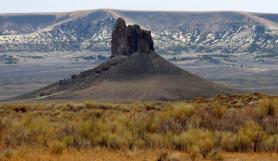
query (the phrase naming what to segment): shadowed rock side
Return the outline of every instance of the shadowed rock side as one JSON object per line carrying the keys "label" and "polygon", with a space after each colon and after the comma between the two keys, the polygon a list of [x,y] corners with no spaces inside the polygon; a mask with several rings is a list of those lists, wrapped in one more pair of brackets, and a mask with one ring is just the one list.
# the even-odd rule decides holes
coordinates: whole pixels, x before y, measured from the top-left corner
{"label": "shadowed rock side", "polygon": [[154,52],[154,45],[153,40],[151,36],[151,32],[150,31],[142,30],[139,25],[132,25],[126,26],[125,20],[122,18],[118,18],[116,22],[116,24],[112,33],[112,43],[111,41],[112,54],[111,56],[112,58],[116,56],[122,55],[126,55],[128,56],[136,52],[147,53]]}
{"label": "shadowed rock side", "polygon": [[52,99],[93,99],[99,101],[122,101],[145,100],[177,100],[188,99],[196,97],[207,97],[219,94],[229,94],[237,92],[237,91],[212,83],[183,70],[176,66],[170,63],[154,52],[154,46],[150,31],[143,30],[137,25],[132,25],[126,26],[125,21],[120,17],[116,22],[112,36],[112,52],[111,59],[93,69],[83,72],[68,79],[60,81],[46,87],[24,95],[19,97],[19,99],[35,99],[39,100]]}

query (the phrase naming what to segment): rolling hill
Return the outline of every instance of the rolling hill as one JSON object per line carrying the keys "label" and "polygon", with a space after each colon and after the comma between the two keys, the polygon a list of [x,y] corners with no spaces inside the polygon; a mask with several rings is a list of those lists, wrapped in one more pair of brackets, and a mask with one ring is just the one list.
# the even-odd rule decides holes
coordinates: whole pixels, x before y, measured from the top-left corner
{"label": "rolling hill", "polygon": [[152,31],[157,50],[170,53],[178,53],[182,51],[201,52],[209,52],[220,51],[226,53],[239,53],[243,52],[254,53],[273,53],[277,54],[278,44],[278,38],[277,34],[278,24],[278,14],[263,14],[239,12],[165,12],[135,11],[107,10],[91,10],[87,11],[81,11],[64,13],[18,14],[0,14],[0,52],[15,51],[43,51],[47,52],[52,51],[81,51],[85,50],[94,51],[110,51],[110,46],[112,29],[117,17],[122,17],[126,19],[128,24],[138,24]]}

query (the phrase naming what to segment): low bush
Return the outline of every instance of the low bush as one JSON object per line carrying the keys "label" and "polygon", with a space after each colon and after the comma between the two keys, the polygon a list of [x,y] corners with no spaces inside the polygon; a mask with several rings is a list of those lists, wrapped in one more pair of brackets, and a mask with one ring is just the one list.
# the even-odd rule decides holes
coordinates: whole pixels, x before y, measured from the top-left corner
{"label": "low bush", "polygon": [[51,154],[59,155],[62,154],[65,148],[65,146],[62,142],[58,141],[52,141],[48,143],[48,146]]}
{"label": "low bush", "polygon": [[241,128],[238,134],[238,145],[242,152],[243,151],[252,151],[256,152],[262,150],[262,145],[263,141],[267,138],[267,135],[258,124],[253,121],[248,121],[245,126]]}
{"label": "low bush", "polygon": [[273,99],[266,99],[262,101],[256,106],[256,112],[259,117],[262,118],[266,116],[275,116],[277,114],[278,110],[278,101]]}
{"label": "low bush", "polygon": [[[36,147],[49,148],[52,153],[58,154],[66,148],[73,148],[82,149],[92,148],[129,149],[152,149],[156,148],[180,150],[189,152],[192,160],[201,157],[217,160],[221,159],[215,151],[215,149],[232,152],[277,152],[278,139],[277,112],[277,98],[273,98],[252,96],[219,96],[215,98],[192,100],[192,102],[155,102],[111,103],[81,102],[74,103],[14,104],[0,105],[0,147],[14,148],[21,147]],[[17,110],[24,108],[25,111]]]}

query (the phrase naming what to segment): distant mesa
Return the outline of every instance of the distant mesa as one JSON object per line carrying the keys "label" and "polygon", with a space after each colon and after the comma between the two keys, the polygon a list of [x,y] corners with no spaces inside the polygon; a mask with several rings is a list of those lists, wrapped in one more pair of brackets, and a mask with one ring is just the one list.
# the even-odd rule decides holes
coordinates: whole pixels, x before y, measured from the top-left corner
{"label": "distant mesa", "polygon": [[190,73],[170,63],[156,53],[155,52],[153,39],[150,31],[144,30],[138,25],[126,25],[124,18],[118,18],[114,27],[112,35],[111,50],[112,50],[111,59],[90,70],[85,71],[68,79],[62,80],[41,89],[22,95],[16,99],[47,100],[69,100],[92,99],[98,101],[123,101],[146,100],[177,100],[190,99],[196,97],[207,97],[219,94],[229,94],[236,93],[237,91],[208,81]]}
{"label": "distant mesa", "polygon": [[[33,52],[94,51],[109,51],[111,46],[111,36],[117,17],[121,16],[127,19],[131,22],[145,26],[152,31],[155,44],[158,44],[155,48],[156,52],[163,52],[179,54],[186,51],[191,52],[203,53],[220,52],[224,54],[232,53],[247,53],[277,55],[278,51],[278,14],[267,14],[239,12],[184,12],[144,11],[140,12],[136,11],[113,10],[107,9],[98,9],[96,10],[53,13],[42,13],[38,14],[34,13],[26,14],[0,14],[0,52],[4,53],[9,52]],[[126,36],[125,21],[120,19],[118,29],[122,32],[117,32],[123,40]],[[138,26],[127,26],[126,28],[130,27],[129,34],[136,34],[136,30]]]}

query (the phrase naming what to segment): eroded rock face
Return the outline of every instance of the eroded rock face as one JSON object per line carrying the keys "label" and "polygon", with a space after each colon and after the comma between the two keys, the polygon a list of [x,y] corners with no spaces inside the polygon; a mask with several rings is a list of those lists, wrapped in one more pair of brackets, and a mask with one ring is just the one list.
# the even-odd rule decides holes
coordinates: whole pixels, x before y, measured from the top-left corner
{"label": "eroded rock face", "polygon": [[113,30],[112,35],[111,47],[112,53],[111,57],[114,57],[118,55],[126,55],[126,48],[125,37],[126,23],[124,19],[120,18],[118,18],[115,25]]}
{"label": "eroded rock face", "polygon": [[112,53],[111,57],[113,57],[121,55],[126,55],[128,56],[136,52],[139,52],[149,54],[153,52],[154,50],[154,45],[153,40],[151,34],[151,32],[146,30],[141,29],[139,25],[130,25],[126,26],[125,20],[122,18],[118,18],[115,25],[112,35],[112,41],[111,45]]}

